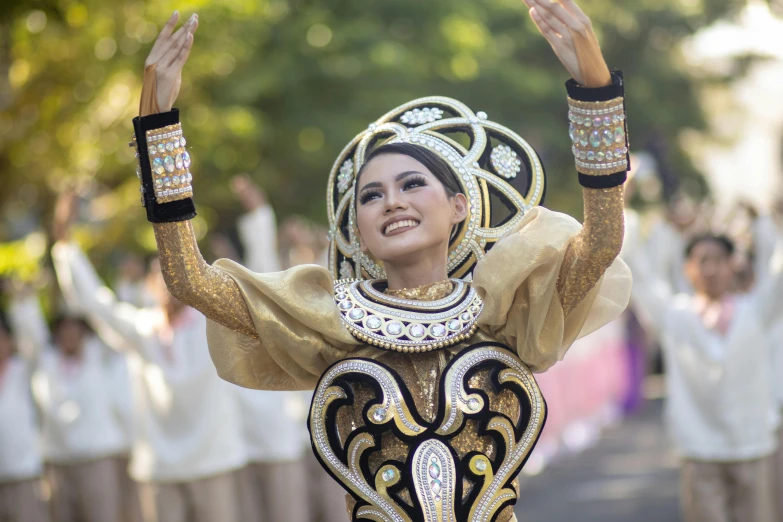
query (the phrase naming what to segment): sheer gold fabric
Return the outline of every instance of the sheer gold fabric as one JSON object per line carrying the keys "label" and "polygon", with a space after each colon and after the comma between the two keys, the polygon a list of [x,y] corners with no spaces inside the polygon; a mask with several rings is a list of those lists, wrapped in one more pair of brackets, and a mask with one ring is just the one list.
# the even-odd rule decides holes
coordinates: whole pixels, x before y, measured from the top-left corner
{"label": "sheer gold fabric", "polygon": [[[573,341],[616,318],[627,305],[631,286],[630,271],[621,260],[615,259],[566,315],[557,291],[562,266],[574,238],[578,237],[582,226],[573,218],[541,208],[531,209],[513,232],[497,243],[475,269],[473,283],[486,302],[478,323],[480,331],[487,337],[510,346],[533,371],[542,372],[562,358]],[[213,321],[208,324],[209,343],[213,359],[221,377],[241,386],[262,389],[312,389],[327,366],[345,357],[363,357],[391,362],[395,354],[364,345],[351,336],[343,326],[333,299],[332,278],[326,269],[312,265],[299,266],[281,273],[256,274],[231,261],[219,260],[212,268],[227,274],[236,284],[238,295],[242,300],[234,305],[240,309],[246,306],[258,338],[252,338]],[[465,345],[456,345],[449,352],[460,351]],[[216,315],[204,312],[213,320]]]}

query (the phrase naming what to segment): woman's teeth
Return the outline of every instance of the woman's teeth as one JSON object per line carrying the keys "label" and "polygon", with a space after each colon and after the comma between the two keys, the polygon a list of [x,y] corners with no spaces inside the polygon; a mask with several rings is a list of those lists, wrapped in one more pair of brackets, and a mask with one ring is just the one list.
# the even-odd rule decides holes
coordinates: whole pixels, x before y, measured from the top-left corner
{"label": "woman's teeth", "polygon": [[384,235],[387,235],[393,231],[400,228],[409,227],[416,227],[419,223],[414,220],[403,220],[390,224],[384,231]]}

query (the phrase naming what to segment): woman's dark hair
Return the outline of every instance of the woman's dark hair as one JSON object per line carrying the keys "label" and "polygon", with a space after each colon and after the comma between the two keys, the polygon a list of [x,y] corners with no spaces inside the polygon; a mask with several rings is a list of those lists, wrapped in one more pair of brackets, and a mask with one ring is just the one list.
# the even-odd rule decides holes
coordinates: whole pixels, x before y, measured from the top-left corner
{"label": "woman's dark hair", "polygon": [[735,251],[735,246],[733,241],[725,235],[721,234],[715,234],[708,233],[704,234],[700,234],[692,237],[686,245],[685,252],[686,259],[690,257],[696,246],[704,242],[713,242],[721,246],[725,250],[727,257],[731,257]]}
{"label": "woman's dark hair", "polygon": [[378,156],[386,154],[399,154],[407,156],[417,161],[426,167],[443,186],[448,197],[451,198],[457,194],[463,192],[458,182],[455,174],[448,164],[435,153],[421,146],[405,143],[392,143],[383,145],[373,150],[366,156],[363,164],[356,177],[356,191],[359,191],[359,180],[362,173],[371,160]]}

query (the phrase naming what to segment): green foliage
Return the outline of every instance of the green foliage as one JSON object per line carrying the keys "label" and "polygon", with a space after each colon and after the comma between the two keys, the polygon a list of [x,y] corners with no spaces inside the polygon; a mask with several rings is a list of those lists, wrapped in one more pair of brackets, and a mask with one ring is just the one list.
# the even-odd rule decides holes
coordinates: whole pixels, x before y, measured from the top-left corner
{"label": "green foliage", "polygon": [[[37,208],[47,208],[66,180],[76,180],[98,197],[90,213],[102,222],[98,247],[107,252],[117,244],[136,249],[153,248],[138,197],[133,154],[126,146],[137,109],[143,63],[157,30],[176,6],[185,17],[197,10],[201,20],[178,102],[193,156],[196,198],[207,226],[225,229],[232,227],[239,210],[228,189],[231,176],[246,171],[265,189],[281,217],[295,212],[324,222],[325,178],[337,153],[359,131],[385,111],[412,98],[434,94],[455,97],[517,131],[541,152],[549,175],[548,206],[579,214],[581,205],[566,133],[565,71],[530,22],[521,0],[187,0],[181,1],[18,0],[0,17],[0,206],[11,209],[21,193],[32,194]],[[630,135],[637,148],[656,136],[664,136],[671,146],[676,169],[688,176],[695,173],[675,148],[679,130],[702,125],[692,82],[682,68],[677,44],[690,33],[728,11],[729,0],[586,0],[581,3],[592,18],[610,66],[626,71]]]}

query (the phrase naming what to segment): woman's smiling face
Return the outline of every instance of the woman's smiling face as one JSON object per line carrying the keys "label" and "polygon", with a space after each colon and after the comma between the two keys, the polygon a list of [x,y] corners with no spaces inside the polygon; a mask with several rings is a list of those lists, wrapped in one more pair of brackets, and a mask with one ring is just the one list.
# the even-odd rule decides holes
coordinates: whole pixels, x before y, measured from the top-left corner
{"label": "woman's smiling face", "polygon": [[421,163],[412,157],[397,153],[384,153],[374,157],[362,169],[357,188],[357,221],[363,249],[385,264],[407,265],[424,256],[439,256],[445,264],[452,227],[464,220],[467,214],[467,201],[463,193],[449,197],[445,187],[436,176]]}

